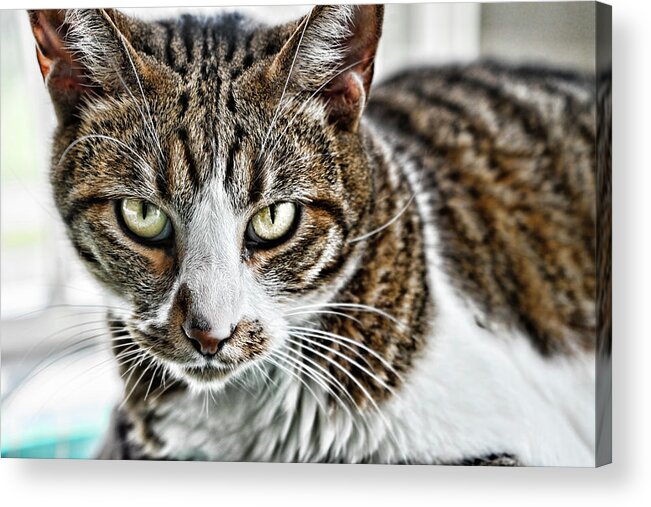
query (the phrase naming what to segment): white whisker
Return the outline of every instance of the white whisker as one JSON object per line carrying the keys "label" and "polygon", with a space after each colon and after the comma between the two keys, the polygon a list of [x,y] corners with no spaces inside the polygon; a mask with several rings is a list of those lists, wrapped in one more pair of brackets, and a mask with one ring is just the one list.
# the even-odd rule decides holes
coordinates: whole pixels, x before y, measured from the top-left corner
{"label": "white whisker", "polygon": [[[303,369],[312,379],[337,401],[351,419],[352,415],[342,398],[334,392],[328,384],[332,382],[339,387],[344,394],[348,394],[343,385],[324,368],[294,349],[290,348],[287,350],[299,356],[300,360],[290,356],[288,353],[276,350],[275,353],[280,354],[295,363],[299,369]],[[318,372],[313,368],[303,363],[302,361],[307,361],[319,370]],[[354,405],[354,400],[351,396],[350,398]]]}
{"label": "white whisker", "polygon": [[[290,336],[301,339],[301,342],[299,342],[290,339],[289,342],[300,345],[303,341],[331,352],[359,369],[367,375],[379,385],[394,395],[395,391],[387,383],[361,364],[343,353],[332,348],[327,345],[311,339],[304,335],[296,333],[290,333]],[[317,353],[313,348],[309,348],[313,352]]]}
{"label": "white whisker", "polygon": [[308,328],[304,327],[291,327],[290,330],[296,330],[300,332],[312,333],[321,338],[336,342],[341,341],[349,343],[366,351],[378,360],[401,381],[403,380],[399,373],[395,369],[387,360],[374,350],[362,343],[353,339],[337,334],[319,329]]}
{"label": "white whisker", "polygon": [[287,87],[292,75],[292,74],[301,45],[302,44],[305,32],[309,24],[309,16],[305,21],[297,46],[282,92],[280,99],[276,108],[269,127],[263,140],[260,150],[260,155],[264,152],[269,135],[275,125],[279,111],[286,93]]}

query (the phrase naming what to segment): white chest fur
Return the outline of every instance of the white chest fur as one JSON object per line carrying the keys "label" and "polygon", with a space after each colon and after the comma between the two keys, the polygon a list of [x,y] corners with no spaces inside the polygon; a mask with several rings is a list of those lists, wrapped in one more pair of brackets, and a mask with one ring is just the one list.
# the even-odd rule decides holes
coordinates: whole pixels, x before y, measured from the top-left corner
{"label": "white chest fur", "polygon": [[506,331],[495,333],[476,326],[472,309],[459,299],[439,271],[435,278],[438,309],[435,334],[425,355],[419,363],[402,395],[391,401],[390,408],[407,439],[412,452],[426,461],[436,459],[452,463],[468,457],[504,452],[513,454],[524,464],[540,465],[594,466],[594,393],[595,371],[594,356],[545,358],[535,351],[526,337]]}

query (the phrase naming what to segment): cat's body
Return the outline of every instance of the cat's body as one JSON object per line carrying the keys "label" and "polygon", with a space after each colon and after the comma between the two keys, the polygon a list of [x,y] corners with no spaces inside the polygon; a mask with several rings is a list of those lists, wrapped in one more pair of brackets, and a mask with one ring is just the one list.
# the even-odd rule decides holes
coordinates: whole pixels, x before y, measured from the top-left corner
{"label": "cat's body", "polygon": [[[181,248],[153,252],[137,244],[127,273],[118,255],[104,253],[124,240],[114,232],[98,240],[97,225],[114,221],[95,194],[113,170],[109,164],[89,173],[74,169],[89,163],[101,146],[71,156],[70,170],[53,172],[55,191],[75,244],[90,268],[112,291],[117,307],[130,300],[128,311],[114,310],[109,318],[125,384],[125,402],[117,412],[102,457],[125,458],[405,463],[594,464],[595,300],[595,101],[589,80],[571,74],[488,64],[411,71],[374,88],[362,117],[373,70],[363,63],[378,42],[381,11],[371,6],[338,12],[347,8],[316,9],[307,22],[265,30],[237,18],[130,26],[128,39],[138,53],[158,62],[172,70],[143,88],[150,97],[167,97],[104,122],[96,120],[110,108],[128,108],[129,101],[87,109],[80,125],[62,120],[53,160],[72,155],[69,144],[104,127],[110,137],[124,136],[139,153],[146,145],[128,130],[153,113],[162,157],[175,159],[148,187],[174,204]],[[225,382],[204,366],[179,367],[175,327],[197,303],[198,295],[211,302],[212,313],[225,312],[233,297],[242,299],[242,321],[231,325],[229,342],[246,350],[229,366],[242,372]],[[275,177],[282,187],[269,201],[302,198],[304,205],[287,248],[274,243],[271,250],[244,250],[241,257],[228,254],[244,203],[266,194]],[[316,45],[337,36],[337,22],[351,51],[329,70],[323,59],[334,55]],[[125,283],[149,294],[146,302],[121,295]],[[138,184],[138,173],[120,173],[120,185]],[[242,281],[232,286],[227,270],[241,271]],[[324,75],[308,73],[315,61]],[[111,200],[123,196],[113,183]],[[300,83],[297,94],[288,76]],[[145,268],[154,279],[140,278]]]}

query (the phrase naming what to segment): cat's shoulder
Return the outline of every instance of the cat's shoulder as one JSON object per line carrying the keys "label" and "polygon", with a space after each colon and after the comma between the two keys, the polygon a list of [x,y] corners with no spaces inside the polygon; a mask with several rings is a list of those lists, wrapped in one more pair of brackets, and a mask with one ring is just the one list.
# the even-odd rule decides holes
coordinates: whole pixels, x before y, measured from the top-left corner
{"label": "cat's shoulder", "polygon": [[412,166],[430,202],[426,219],[435,224],[441,239],[440,251],[453,284],[480,307],[486,317],[478,324],[490,327],[495,321],[522,330],[543,354],[572,351],[577,343],[589,351],[594,345],[594,313],[595,283],[594,268],[595,80],[579,73],[533,66],[511,66],[488,62],[416,69],[394,76],[372,91],[367,113],[371,122],[380,130],[398,166]]}

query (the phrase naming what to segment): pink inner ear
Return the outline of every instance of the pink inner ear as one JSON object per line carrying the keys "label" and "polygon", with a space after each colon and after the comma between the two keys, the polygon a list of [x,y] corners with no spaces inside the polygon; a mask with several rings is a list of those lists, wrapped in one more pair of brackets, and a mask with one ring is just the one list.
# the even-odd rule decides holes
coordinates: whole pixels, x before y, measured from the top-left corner
{"label": "pink inner ear", "polygon": [[36,49],[37,59],[39,64],[40,70],[44,80],[46,79],[49,74],[51,67],[51,60],[46,57],[43,54],[39,46],[37,44]]}
{"label": "pink inner ear", "polygon": [[38,11],[29,13],[33,33],[37,43],[36,52],[38,62],[44,80],[47,80],[48,85],[57,89],[82,91],[89,84],[80,64],[74,60],[71,54],[64,46],[62,37],[66,32],[64,22],[65,17],[63,11]]}
{"label": "pink inner ear", "polygon": [[327,88],[324,95],[328,98],[343,100],[350,105],[356,105],[360,100],[364,100],[366,96],[363,78],[354,68],[343,73],[332,81],[332,85]]}
{"label": "pink inner ear", "polygon": [[382,17],[383,11],[380,6],[368,5],[362,5],[356,7],[351,29],[352,35],[342,44],[345,52],[345,56],[341,64],[341,70],[347,69],[333,79],[323,94],[328,100],[331,118],[344,128],[355,129],[368,95],[373,75],[374,59],[376,53],[381,32]]}
{"label": "pink inner ear", "polygon": [[379,6],[369,5],[360,5],[355,10],[355,15],[352,21],[352,36],[345,42],[346,52],[346,57],[344,63],[344,67],[352,65],[351,71],[355,72],[361,76],[364,88],[367,94],[370,87],[372,76],[373,62],[377,49],[381,34],[383,11]]}

